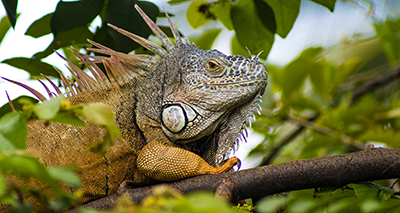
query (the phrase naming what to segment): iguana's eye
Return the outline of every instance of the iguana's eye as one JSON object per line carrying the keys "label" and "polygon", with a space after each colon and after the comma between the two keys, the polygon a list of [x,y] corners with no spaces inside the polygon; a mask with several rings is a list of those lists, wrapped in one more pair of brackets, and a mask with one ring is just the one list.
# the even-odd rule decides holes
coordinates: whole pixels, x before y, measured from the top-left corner
{"label": "iguana's eye", "polygon": [[223,69],[222,70],[222,66],[215,60],[211,59],[208,62],[207,60],[206,66],[206,70],[212,74],[220,74]]}

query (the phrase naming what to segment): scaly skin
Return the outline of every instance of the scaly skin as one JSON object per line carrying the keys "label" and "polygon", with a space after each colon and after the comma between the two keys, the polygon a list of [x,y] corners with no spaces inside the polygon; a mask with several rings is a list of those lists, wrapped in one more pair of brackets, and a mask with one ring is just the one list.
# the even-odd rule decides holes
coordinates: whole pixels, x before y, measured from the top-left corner
{"label": "scaly skin", "polygon": [[[160,57],[143,55],[129,55],[116,52],[92,41],[89,41],[99,49],[90,48],[88,50],[110,55],[110,58],[91,57],[75,52],[92,72],[95,80],[84,74],[79,68],[68,62],[76,77],[79,88],[66,94],[71,104],[86,104],[98,102],[109,104],[113,109],[116,123],[119,127],[122,135],[108,151],[104,157],[87,151],[87,147],[99,143],[105,131],[99,127],[88,123],[86,127],[73,126],[35,120],[28,123],[29,134],[27,143],[28,149],[39,151],[41,160],[46,166],[61,166],[74,165],[82,169],[78,173],[82,181],[82,191],[86,194],[84,202],[111,194],[117,191],[119,185],[125,180],[148,184],[158,181],[174,181],[193,176],[226,172],[239,162],[236,156],[226,160],[227,153],[233,149],[244,129],[247,122],[265,89],[267,82],[266,67],[256,58],[247,58],[240,56],[227,56],[216,50],[203,51],[185,39],[181,38],[171,22],[171,29],[176,41],[175,46],[148,17],[139,8],[135,6],[166,49],[160,47],[144,39],[111,25],[117,31],[131,38],[146,48],[156,53]],[[108,79],[94,63],[103,62],[108,74]],[[64,186],[64,189],[72,192],[76,190]]]}

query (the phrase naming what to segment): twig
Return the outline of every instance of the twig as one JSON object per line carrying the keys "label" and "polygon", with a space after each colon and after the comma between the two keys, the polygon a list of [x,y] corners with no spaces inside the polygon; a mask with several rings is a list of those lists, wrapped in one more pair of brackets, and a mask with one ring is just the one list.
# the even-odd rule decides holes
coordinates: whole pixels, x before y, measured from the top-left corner
{"label": "twig", "polygon": [[289,121],[293,121],[298,124],[300,124],[300,125],[314,130],[341,140],[347,144],[348,145],[352,145],[360,149],[365,149],[365,144],[360,141],[353,138],[347,135],[329,128],[321,126],[313,122],[309,121],[296,117],[292,115],[286,115],[289,120]]}
{"label": "twig", "polygon": [[370,91],[375,89],[379,86],[395,80],[396,79],[400,77],[400,68],[386,75],[381,78],[368,82],[364,85],[354,90],[352,100],[351,104],[352,103],[353,103],[360,97],[364,94]]}
{"label": "twig", "polygon": [[269,152],[267,156],[263,158],[260,164],[261,166],[266,165],[268,165],[272,163],[273,159],[275,159],[276,155],[279,153],[280,149],[295,139],[305,128],[304,126],[300,126],[291,134],[287,137],[282,140],[281,143],[280,143],[269,150]]}

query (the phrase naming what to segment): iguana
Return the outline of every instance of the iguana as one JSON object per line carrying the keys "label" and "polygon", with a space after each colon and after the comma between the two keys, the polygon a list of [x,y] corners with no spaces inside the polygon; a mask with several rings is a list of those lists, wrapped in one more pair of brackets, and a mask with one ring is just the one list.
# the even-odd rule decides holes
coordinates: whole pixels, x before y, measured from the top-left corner
{"label": "iguana", "polygon": [[[116,123],[120,129],[122,135],[108,151],[105,156],[86,151],[88,147],[101,141],[105,131],[98,126],[89,123],[83,127],[39,120],[28,121],[28,133],[27,148],[38,152],[42,163],[47,166],[62,166],[75,165],[81,168],[79,174],[82,184],[82,189],[86,194],[84,202],[115,193],[122,182],[126,180],[147,184],[157,181],[173,181],[199,175],[226,172],[240,162],[235,156],[226,160],[228,152],[233,149],[240,139],[247,136],[245,124],[250,123],[267,83],[266,65],[258,61],[258,57],[227,56],[216,50],[203,51],[181,36],[166,13],[176,44],[171,41],[160,29],[137,5],[134,6],[161,42],[163,48],[152,42],[110,24],[112,28],[135,41],[159,56],[126,54],[115,51],[93,41],[88,41],[96,47],[87,50],[111,56],[107,57],[85,55],[73,50],[95,77],[90,76],[68,61],[69,66],[77,85],[73,85],[60,72],[66,91],[67,100],[72,104],[86,104],[98,102],[109,104],[113,110]],[[28,89],[44,102],[45,97],[32,89]],[[106,69],[106,76],[95,63],[102,63]],[[60,96],[62,93],[53,85]],[[46,87],[51,97],[53,93]],[[72,192],[76,189],[64,188]]]}

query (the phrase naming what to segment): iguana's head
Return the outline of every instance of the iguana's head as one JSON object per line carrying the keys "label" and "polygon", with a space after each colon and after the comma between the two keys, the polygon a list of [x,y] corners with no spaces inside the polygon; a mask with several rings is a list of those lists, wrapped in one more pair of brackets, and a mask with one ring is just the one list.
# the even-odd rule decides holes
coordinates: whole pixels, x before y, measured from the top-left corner
{"label": "iguana's head", "polygon": [[187,143],[197,141],[214,144],[215,153],[220,160],[233,148],[244,129],[249,116],[253,116],[253,111],[265,89],[267,82],[267,75],[265,65],[259,62],[257,57],[250,58],[246,58],[242,56],[227,56],[216,50],[212,50],[206,51],[196,48],[183,57],[180,64],[181,80],[180,90],[167,95],[163,101],[161,117],[163,131],[174,143],[179,144]]}

